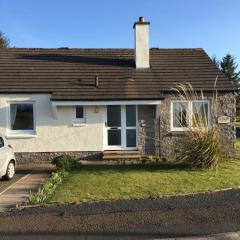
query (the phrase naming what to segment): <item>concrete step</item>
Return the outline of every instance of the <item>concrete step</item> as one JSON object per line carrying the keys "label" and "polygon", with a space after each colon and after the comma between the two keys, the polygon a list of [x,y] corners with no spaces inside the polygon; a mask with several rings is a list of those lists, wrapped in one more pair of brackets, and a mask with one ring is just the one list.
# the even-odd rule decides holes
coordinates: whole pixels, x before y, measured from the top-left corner
{"label": "concrete step", "polygon": [[138,159],[142,156],[139,154],[137,155],[113,155],[103,156],[103,160],[118,160],[133,159]]}
{"label": "concrete step", "polygon": [[119,150],[108,150],[103,152],[103,160],[135,160],[139,160],[141,157],[141,155],[139,151],[135,151]]}
{"label": "concrete step", "polygon": [[103,155],[134,155],[139,154],[139,151],[135,150],[134,151],[120,150],[107,150],[103,152]]}

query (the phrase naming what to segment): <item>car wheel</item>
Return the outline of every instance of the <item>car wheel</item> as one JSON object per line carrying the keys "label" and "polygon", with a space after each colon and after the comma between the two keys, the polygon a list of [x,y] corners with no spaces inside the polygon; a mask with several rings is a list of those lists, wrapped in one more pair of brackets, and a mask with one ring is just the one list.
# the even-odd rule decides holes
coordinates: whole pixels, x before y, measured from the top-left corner
{"label": "car wheel", "polygon": [[15,165],[13,161],[10,161],[8,165],[6,175],[3,177],[8,180],[9,180],[13,178],[15,174]]}

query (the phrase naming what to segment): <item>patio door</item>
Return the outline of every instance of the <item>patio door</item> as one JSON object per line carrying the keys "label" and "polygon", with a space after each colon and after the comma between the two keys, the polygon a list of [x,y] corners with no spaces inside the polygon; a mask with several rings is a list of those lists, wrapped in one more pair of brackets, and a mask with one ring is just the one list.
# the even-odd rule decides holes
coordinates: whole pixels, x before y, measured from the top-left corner
{"label": "patio door", "polygon": [[130,150],[137,149],[137,110],[135,105],[108,105],[106,113],[105,132],[105,149],[112,150]]}

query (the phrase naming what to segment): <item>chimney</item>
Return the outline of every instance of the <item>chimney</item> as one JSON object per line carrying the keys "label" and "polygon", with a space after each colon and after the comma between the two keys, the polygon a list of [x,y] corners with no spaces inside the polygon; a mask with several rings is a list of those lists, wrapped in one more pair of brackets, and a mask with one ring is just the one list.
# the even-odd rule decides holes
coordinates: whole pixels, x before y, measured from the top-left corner
{"label": "chimney", "polygon": [[136,68],[141,68],[143,69],[148,68],[150,67],[149,58],[149,28],[150,22],[145,22],[145,20],[143,16],[141,17],[139,17],[139,21],[137,22],[135,22],[133,27],[135,32],[135,62]]}

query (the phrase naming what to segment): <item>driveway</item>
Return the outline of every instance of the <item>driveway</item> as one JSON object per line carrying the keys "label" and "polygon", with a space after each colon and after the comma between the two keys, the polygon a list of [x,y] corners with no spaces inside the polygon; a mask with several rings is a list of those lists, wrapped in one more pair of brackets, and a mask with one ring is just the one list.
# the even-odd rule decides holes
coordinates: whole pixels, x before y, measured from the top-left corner
{"label": "driveway", "polygon": [[27,174],[30,172],[28,170],[20,169],[19,171],[18,169],[13,179],[9,181],[8,181],[1,179],[0,180],[0,193],[10,186],[11,185]]}
{"label": "driveway", "polygon": [[0,211],[4,211],[13,208],[17,205],[23,204],[27,202],[29,194],[36,191],[43,182],[51,173],[54,169],[52,165],[48,164],[24,164],[22,165],[18,165],[16,175],[11,181],[6,181],[0,180]]}

